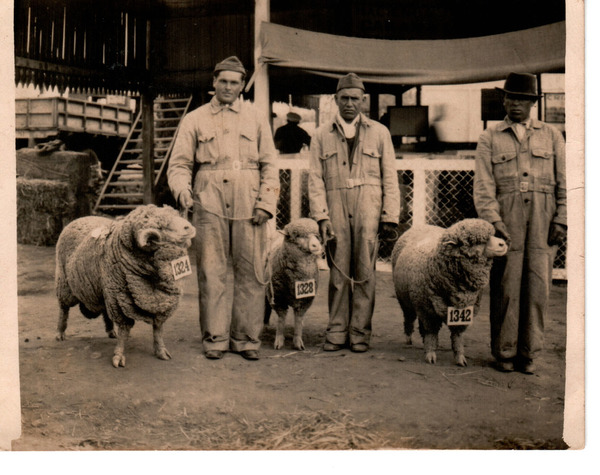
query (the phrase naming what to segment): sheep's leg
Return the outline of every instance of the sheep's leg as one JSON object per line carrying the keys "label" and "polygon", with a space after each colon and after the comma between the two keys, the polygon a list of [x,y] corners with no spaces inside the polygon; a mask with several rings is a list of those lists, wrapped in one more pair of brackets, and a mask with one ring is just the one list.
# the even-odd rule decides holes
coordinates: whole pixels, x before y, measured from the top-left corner
{"label": "sheep's leg", "polygon": [[467,362],[466,358],[464,354],[463,333],[465,328],[461,327],[453,327],[450,329],[451,333],[451,340],[455,363],[459,366],[467,366]]}
{"label": "sheep's leg", "polygon": [[105,326],[105,330],[108,335],[109,338],[117,338],[117,334],[114,328],[114,324],[113,322],[108,315],[106,311],[102,313]]}
{"label": "sheep's leg", "polygon": [[163,360],[167,360],[171,359],[171,356],[167,349],[165,345],[162,337],[163,331],[163,322],[158,323],[153,321],[153,327],[154,349],[154,353],[158,358]]}
{"label": "sheep's leg", "polygon": [[276,309],[278,316],[278,320],[276,330],[276,334],[274,342],[274,349],[280,349],[284,347],[284,340],[285,338],[284,334],[285,326],[285,322],[287,314],[288,309]]}
{"label": "sheep's leg", "polygon": [[441,327],[441,321],[435,317],[424,316],[419,318],[419,329],[423,338],[423,342],[425,354],[425,360],[431,364],[436,364],[436,352],[438,345],[438,333]]}
{"label": "sheep's leg", "polygon": [[67,327],[69,311],[70,307],[67,305],[60,305],[60,309],[58,322],[56,340],[61,341],[65,340],[65,332]]}
{"label": "sheep's leg", "polygon": [[412,311],[408,309],[403,308],[404,322],[405,343],[408,345],[412,345],[412,334],[414,330],[414,322],[416,318],[416,314]]}
{"label": "sheep's leg", "polygon": [[125,355],[124,355],[126,343],[129,337],[130,331],[133,326],[133,323],[130,324],[126,323],[119,323],[119,330],[117,336],[117,344],[114,351],[114,355],[112,359],[112,363],[115,368],[121,367],[125,367]]}
{"label": "sheep's leg", "polygon": [[305,311],[296,311],[295,309],[294,313],[295,323],[294,330],[293,343],[293,347],[298,350],[305,350],[305,346],[303,342],[302,336],[303,332],[303,323]]}

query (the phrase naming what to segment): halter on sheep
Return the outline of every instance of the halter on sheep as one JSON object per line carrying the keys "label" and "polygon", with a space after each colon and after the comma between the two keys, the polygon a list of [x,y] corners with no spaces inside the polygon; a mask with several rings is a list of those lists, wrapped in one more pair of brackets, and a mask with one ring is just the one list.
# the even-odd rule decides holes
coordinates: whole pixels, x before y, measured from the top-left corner
{"label": "halter on sheep", "polygon": [[[162,340],[162,326],[175,310],[179,302],[181,290],[176,280],[181,276],[188,275],[192,269],[183,272],[174,264],[185,262],[187,251],[195,234],[195,228],[169,207],[159,208],[153,205],[139,207],[123,218],[116,220],[92,216],[77,219],[64,228],[58,241],[56,251],[56,288],[60,309],[57,340],[65,339],[69,308],[79,303],[83,316],[94,318],[102,313],[109,336],[118,338],[112,361],[115,367],[125,366],[125,343],[136,320],[142,320],[153,325],[154,352],[157,357],[164,360],[172,358]],[[116,336],[113,329],[114,324],[118,325],[119,331]]]}

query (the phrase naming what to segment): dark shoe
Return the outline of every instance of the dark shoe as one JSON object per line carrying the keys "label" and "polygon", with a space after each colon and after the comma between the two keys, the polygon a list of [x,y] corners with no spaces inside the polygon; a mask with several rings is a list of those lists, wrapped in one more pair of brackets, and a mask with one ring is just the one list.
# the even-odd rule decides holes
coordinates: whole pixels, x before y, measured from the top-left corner
{"label": "dark shoe", "polygon": [[514,371],[514,365],[512,361],[508,360],[504,361],[496,361],[496,365],[495,366],[498,371],[505,372],[510,372]]}
{"label": "dark shoe", "polygon": [[224,354],[223,351],[217,350],[208,350],[205,352],[205,356],[208,360],[209,359],[217,360],[222,358]]}
{"label": "dark shoe", "polygon": [[365,343],[355,343],[357,344],[352,344],[350,349],[351,349],[352,352],[359,353],[366,352],[368,349],[369,348],[367,344]]}
{"label": "dark shoe", "polygon": [[259,356],[258,351],[254,350],[244,350],[240,352],[240,355],[244,358],[248,360],[258,360]]}
{"label": "dark shoe", "polygon": [[329,342],[325,342],[323,346],[323,350],[326,351],[338,351],[342,349],[343,349],[344,345],[340,345],[331,343]]}
{"label": "dark shoe", "polygon": [[533,361],[525,361],[527,362],[523,362],[520,366],[520,371],[525,374],[529,374],[530,375],[535,373],[536,369],[536,367]]}

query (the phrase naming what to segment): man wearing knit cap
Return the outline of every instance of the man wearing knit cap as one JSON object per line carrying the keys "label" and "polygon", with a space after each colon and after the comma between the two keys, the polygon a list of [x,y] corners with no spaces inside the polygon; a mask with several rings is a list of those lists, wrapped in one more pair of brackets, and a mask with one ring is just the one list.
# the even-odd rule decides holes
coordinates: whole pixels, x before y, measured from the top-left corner
{"label": "man wearing knit cap", "polygon": [[339,110],[334,119],[317,128],[311,144],[311,162],[309,178],[309,203],[312,217],[318,221],[324,242],[329,242],[327,249],[330,266],[329,299],[329,320],[324,347],[324,351],[336,351],[348,346],[352,352],[366,352],[369,347],[372,328],[371,323],[375,300],[375,267],[378,233],[384,239],[395,235],[400,212],[400,195],[393,146],[388,128],[360,113],[365,89],[362,80],[353,72],[339,79],[335,99]]}
{"label": "man wearing knit cap", "polygon": [[502,122],[487,129],[480,137],[477,150],[474,184],[474,202],[479,216],[493,224],[497,235],[505,239],[510,246],[506,256],[494,260],[490,278],[490,314],[491,348],[499,370],[510,371],[517,369],[527,374],[535,373],[534,359],[543,347],[544,314],[547,310],[556,246],[566,238],[567,223],[566,208],[565,146],[562,134],[555,128],[530,117],[531,108],[539,98],[536,76],[525,73],[510,73],[502,89],[504,105],[507,115]]}
{"label": "man wearing knit cap", "polygon": [[287,124],[280,127],[277,130],[274,137],[275,145],[281,154],[286,154],[299,153],[305,145],[309,147],[311,139],[310,135],[302,128],[298,125],[301,120],[301,116],[294,112],[288,112],[287,117]]}
{"label": "man wearing knit cap", "polygon": [[[200,324],[205,355],[208,359],[220,359],[225,351],[231,350],[250,360],[257,360],[264,312],[265,289],[264,284],[267,247],[267,221],[274,215],[279,191],[278,171],[274,164],[275,150],[270,128],[251,104],[239,98],[245,83],[246,71],[237,57],[232,56],[217,64],[213,76],[214,96],[211,101],[186,115],[182,121],[173,149],[167,174],[170,189],[180,205],[185,209],[194,208],[193,218],[197,231],[195,243],[200,309]],[[231,254],[234,276],[233,307],[229,310],[226,293],[228,259]]]}

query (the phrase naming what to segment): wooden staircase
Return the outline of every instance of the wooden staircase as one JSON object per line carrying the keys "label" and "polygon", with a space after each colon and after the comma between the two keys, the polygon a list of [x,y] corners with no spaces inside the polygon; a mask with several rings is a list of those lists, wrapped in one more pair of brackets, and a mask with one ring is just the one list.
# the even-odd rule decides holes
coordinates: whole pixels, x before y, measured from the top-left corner
{"label": "wooden staircase", "polygon": [[[94,211],[114,215],[127,213],[143,203],[142,123],[141,111],[135,119],[133,126],[106,180],[94,207]],[[182,118],[188,111],[192,97],[159,97],[154,102],[154,186],[156,187],[166,171],[168,162],[175,138]]]}

